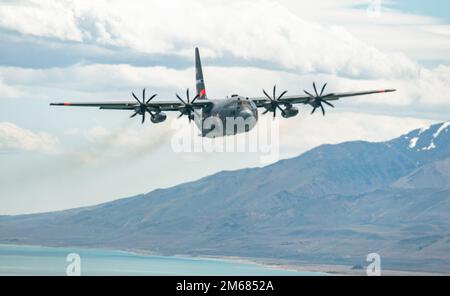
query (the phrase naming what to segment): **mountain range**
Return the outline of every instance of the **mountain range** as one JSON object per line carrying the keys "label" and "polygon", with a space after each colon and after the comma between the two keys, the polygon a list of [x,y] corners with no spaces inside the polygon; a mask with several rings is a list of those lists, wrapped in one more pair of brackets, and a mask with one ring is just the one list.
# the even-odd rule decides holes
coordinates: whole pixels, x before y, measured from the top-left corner
{"label": "mountain range", "polygon": [[358,141],[319,146],[294,158],[282,160],[265,167],[222,172],[188,183],[94,206],[47,213],[11,216],[0,216],[0,243],[13,244],[30,244],[54,246],[76,246],[121,249],[145,250],[165,255],[181,254],[200,256],[234,256],[306,263],[363,265],[368,253],[378,252],[385,268],[416,271],[450,272],[450,132],[450,121],[410,132],[392,140],[377,143]]}

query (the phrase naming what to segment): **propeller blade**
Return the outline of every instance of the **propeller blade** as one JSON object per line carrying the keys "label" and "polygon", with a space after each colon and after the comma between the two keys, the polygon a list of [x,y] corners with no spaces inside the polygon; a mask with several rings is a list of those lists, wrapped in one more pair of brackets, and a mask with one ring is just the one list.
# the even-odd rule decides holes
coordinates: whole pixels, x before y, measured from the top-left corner
{"label": "propeller blade", "polygon": [[[150,108],[148,108],[147,104],[153,99],[157,96],[157,94],[153,94],[146,102],[146,90],[147,89],[143,88],[142,93],[142,102],[132,91],[132,95],[134,98],[139,104],[139,106],[134,110],[134,114],[133,114],[129,117],[132,118],[139,114],[143,116],[142,117],[141,123],[143,124],[145,121],[145,113],[148,112],[153,119],[155,116]],[[160,110],[157,110],[156,113],[160,113]]]}
{"label": "propeller blade", "polygon": [[322,88],[320,94],[321,97],[322,95],[327,84],[328,83],[325,83]]}
{"label": "propeller blade", "polygon": [[336,107],[334,105],[330,103],[325,100],[322,100],[322,102],[334,108]]}
{"label": "propeller blade", "polygon": [[141,103],[139,99],[138,99],[136,95],[132,92],[132,96],[139,102],[140,105]]}
{"label": "propeller blade", "polygon": [[151,100],[157,96],[157,94],[152,95],[147,101],[146,104],[148,104]]}
{"label": "propeller blade", "polygon": [[277,103],[276,107],[281,111],[284,116],[285,114],[285,112]]}
{"label": "propeller blade", "polygon": [[304,92],[312,98],[314,98],[314,96],[310,93],[308,91],[304,90]]}
{"label": "propeller blade", "polygon": [[183,116],[183,115],[187,115],[188,117],[189,123],[191,123],[193,115],[193,113],[197,114],[196,110],[194,109],[192,104],[200,97],[200,94],[197,94],[191,102],[190,97],[189,88],[187,88],[186,91],[186,96],[187,104],[177,93],[176,96],[183,104],[185,106],[181,108],[178,110],[182,113],[177,117],[179,118]]}
{"label": "propeller blade", "polygon": [[196,98],[197,100],[200,96],[198,93],[194,98],[191,103],[192,105],[196,100]]}
{"label": "propeller blade", "polygon": [[185,105],[187,105],[183,99],[177,94],[176,93],[176,97]]}
{"label": "propeller blade", "polygon": [[270,100],[270,103],[266,104],[266,110],[262,113],[263,115],[269,112],[273,112],[273,118],[277,117],[276,116],[276,109],[279,109],[282,113],[284,116],[285,112],[279,105],[278,100],[280,100],[287,92],[288,91],[283,91],[278,97],[277,99],[276,94],[276,83],[273,87],[273,97],[269,96],[269,95],[263,88],[263,92],[266,97]]}
{"label": "propeller blade", "polygon": [[314,106],[312,111],[311,112],[312,115],[316,110],[319,106],[321,110],[323,115],[325,115],[325,109],[322,104],[322,102],[329,106],[334,108],[334,105],[326,101],[325,98],[335,95],[333,93],[329,93],[329,94],[323,96],[323,94],[327,85],[327,82],[323,85],[320,91],[320,95],[317,91],[316,83],[314,82],[313,81],[313,86],[316,96],[312,95],[312,94],[305,90],[303,91],[312,99],[308,102],[313,106]]}
{"label": "propeller blade", "polygon": [[266,97],[270,99],[271,102],[272,100],[272,99],[263,88],[263,92],[266,96]]}
{"label": "propeller blade", "polygon": [[284,93],[283,91],[277,99],[277,101],[281,99],[287,92],[288,91],[284,91]]}

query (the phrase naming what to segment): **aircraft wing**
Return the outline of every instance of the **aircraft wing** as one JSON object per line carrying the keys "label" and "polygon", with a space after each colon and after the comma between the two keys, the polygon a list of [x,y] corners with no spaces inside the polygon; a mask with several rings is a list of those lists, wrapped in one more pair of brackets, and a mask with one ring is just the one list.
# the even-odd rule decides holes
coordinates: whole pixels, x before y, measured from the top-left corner
{"label": "aircraft wing", "polygon": [[[321,97],[327,101],[331,101],[340,99],[340,98],[356,96],[367,95],[371,94],[384,93],[396,91],[395,89],[384,89],[382,90],[377,90],[353,92],[330,93]],[[309,104],[314,101],[314,96],[306,94],[307,95],[298,95],[284,96],[278,100],[278,103],[282,105],[297,104]],[[267,97],[257,97],[253,98],[248,98],[255,103],[257,107],[266,107],[270,103],[270,99]]]}
{"label": "aircraft wing", "polygon": [[[100,109],[109,110],[133,110],[139,107],[141,105],[136,101],[130,101],[126,102],[68,102],[54,103],[50,103],[51,106],[62,106],[85,107],[96,107]],[[178,111],[186,106],[180,101],[160,101],[158,102],[150,102],[145,104],[147,108],[151,110],[168,111]],[[194,108],[200,108],[208,106],[211,102],[207,100],[199,100],[191,103]]]}

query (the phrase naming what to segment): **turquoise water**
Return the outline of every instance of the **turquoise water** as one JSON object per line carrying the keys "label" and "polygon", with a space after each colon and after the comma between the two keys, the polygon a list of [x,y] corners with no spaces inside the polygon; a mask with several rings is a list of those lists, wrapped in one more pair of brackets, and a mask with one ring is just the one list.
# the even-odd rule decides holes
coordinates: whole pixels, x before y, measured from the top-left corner
{"label": "turquoise water", "polygon": [[254,264],[241,263],[227,260],[171,257],[141,255],[129,252],[78,248],[61,248],[30,246],[0,245],[0,275],[66,275],[66,269],[69,264],[66,260],[68,254],[73,253],[79,254],[81,258],[81,275],[88,275],[318,275],[317,273],[297,272],[268,268]]}

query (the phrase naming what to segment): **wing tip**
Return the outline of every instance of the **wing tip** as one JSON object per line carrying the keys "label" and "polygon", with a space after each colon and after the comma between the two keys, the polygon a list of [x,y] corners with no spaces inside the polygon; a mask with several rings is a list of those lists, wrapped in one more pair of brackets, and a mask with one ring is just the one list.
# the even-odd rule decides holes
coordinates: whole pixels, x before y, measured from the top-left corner
{"label": "wing tip", "polygon": [[48,105],[53,106],[69,106],[72,104],[70,103],[64,102],[66,103],[51,103]]}
{"label": "wing tip", "polygon": [[385,89],[378,91],[381,93],[394,92],[397,90],[395,89]]}

